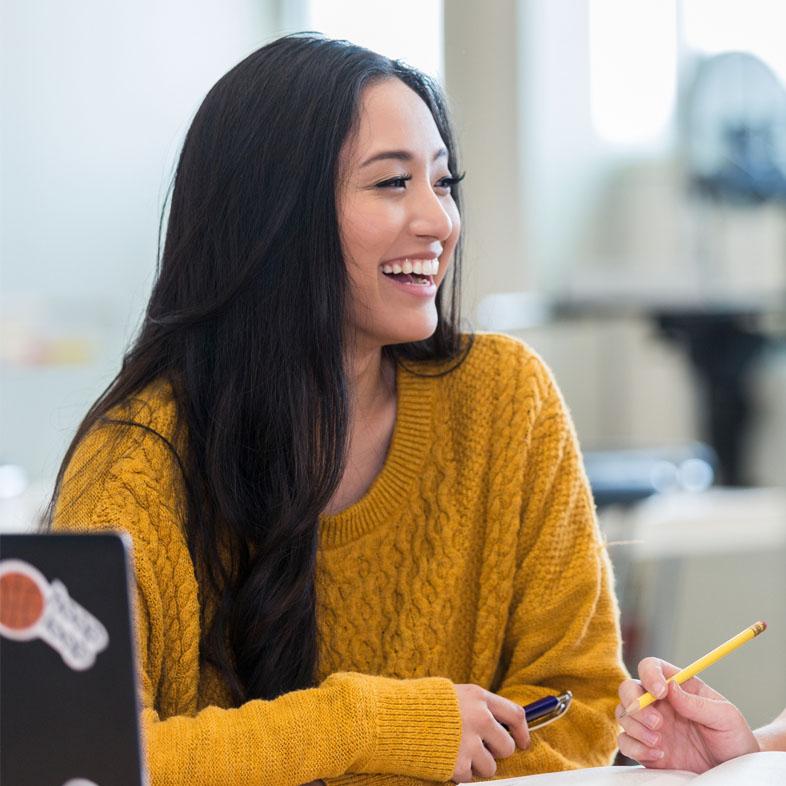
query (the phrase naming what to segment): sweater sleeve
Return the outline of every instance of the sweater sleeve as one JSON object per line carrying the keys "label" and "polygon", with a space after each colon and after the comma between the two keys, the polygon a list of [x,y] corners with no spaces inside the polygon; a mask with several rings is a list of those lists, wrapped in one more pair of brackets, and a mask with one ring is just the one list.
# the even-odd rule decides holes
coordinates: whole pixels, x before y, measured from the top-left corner
{"label": "sweater sleeve", "polygon": [[[449,749],[440,752],[435,728],[428,728],[441,701],[447,705],[451,697],[433,680],[397,681],[351,673],[333,674],[317,688],[289,693],[272,701],[251,701],[234,710],[207,707],[194,717],[177,716],[161,721],[153,708],[145,705],[142,716],[147,742],[147,757],[153,785],[164,784],[276,784],[296,786],[319,778],[335,776],[350,769],[359,772],[403,772],[422,777],[445,777],[452,769]],[[417,728],[424,733],[417,739]]]}
{"label": "sweater sleeve", "polygon": [[563,401],[548,373],[544,371],[542,403],[533,425],[526,455],[522,517],[511,611],[504,642],[503,661],[506,666],[498,693],[522,705],[553,692],[571,689],[575,698],[564,718],[531,733],[531,747],[499,762],[498,777],[608,765],[616,747],[616,725],[613,712],[617,701],[617,687],[626,675],[622,666],[618,611],[612,588],[611,567],[597,526],[593,503],[572,424]]}
{"label": "sweater sleeve", "polygon": [[[62,530],[124,529],[133,537],[136,586],[136,623],[142,730],[152,786],[222,786],[233,784],[292,786],[347,773],[389,773],[423,779],[445,780],[453,770],[460,734],[460,719],[455,689],[449,680],[441,678],[398,680],[349,672],[332,674],[318,687],[291,692],[272,700],[252,700],[232,710],[209,706],[196,713],[198,673],[195,665],[190,677],[182,662],[197,661],[199,630],[195,580],[177,515],[167,449],[157,437],[147,434],[128,445],[97,433],[85,439],[69,465],[57,503],[54,528]],[[172,712],[179,705],[193,708],[193,712]]]}

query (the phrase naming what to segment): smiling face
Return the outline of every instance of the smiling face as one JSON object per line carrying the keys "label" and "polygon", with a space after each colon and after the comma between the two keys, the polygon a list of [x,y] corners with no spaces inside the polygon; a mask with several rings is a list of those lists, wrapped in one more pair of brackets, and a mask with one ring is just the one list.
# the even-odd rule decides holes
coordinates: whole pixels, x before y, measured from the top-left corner
{"label": "smiling face", "polygon": [[460,231],[459,213],[451,193],[453,174],[448,170],[448,153],[428,107],[418,95],[398,79],[392,78],[369,85],[362,93],[356,132],[345,144],[341,157],[341,177],[337,195],[339,227],[350,286],[347,322],[357,346],[368,348],[425,340],[437,327],[436,293],[453,258]]}

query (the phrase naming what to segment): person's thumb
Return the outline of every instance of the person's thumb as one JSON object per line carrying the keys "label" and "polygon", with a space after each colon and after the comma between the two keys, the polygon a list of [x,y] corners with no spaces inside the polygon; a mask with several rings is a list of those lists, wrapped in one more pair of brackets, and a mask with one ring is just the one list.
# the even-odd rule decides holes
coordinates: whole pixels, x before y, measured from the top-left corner
{"label": "person's thumb", "polygon": [[704,696],[689,693],[675,682],[669,682],[668,701],[677,713],[688,720],[715,729],[723,729],[728,724],[730,713],[733,713],[733,706],[728,701],[709,698]]}

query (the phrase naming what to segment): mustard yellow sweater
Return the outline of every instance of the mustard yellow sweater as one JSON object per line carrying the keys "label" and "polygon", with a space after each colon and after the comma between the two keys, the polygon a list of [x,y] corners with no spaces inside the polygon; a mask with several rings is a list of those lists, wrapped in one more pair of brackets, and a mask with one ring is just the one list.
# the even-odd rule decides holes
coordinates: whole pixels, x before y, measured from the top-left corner
{"label": "mustard yellow sweater", "polygon": [[[152,784],[194,786],[294,786],[319,778],[336,783],[396,785],[448,780],[454,768],[461,730],[453,683],[476,683],[524,705],[549,692],[572,689],[576,701],[564,719],[532,734],[532,746],[499,763],[499,777],[608,764],[615,747],[614,709],[621,670],[618,620],[608,560],[599,535],[574,433],[559,393],[541,360],[521,343],[498,335],[478,335],[465,363],[446,376],[431,378],[397,370],[397,420],[386,463],[367,494],[349,509],[322,519],[317,581],[321,671],[318,687],[230,709],[227,691],[214,672],[200,664],[198,588],[183,533],[180,488],[170,454],[158,437],[138,428],[101,427],[83,441],[70,465],[56,510],[57,529],[121,528],[131,534],[134,544],[143,729]],[[165,435],[172,435],[176,414],[167,384],[160,383],[145,391],[134,418]]]}

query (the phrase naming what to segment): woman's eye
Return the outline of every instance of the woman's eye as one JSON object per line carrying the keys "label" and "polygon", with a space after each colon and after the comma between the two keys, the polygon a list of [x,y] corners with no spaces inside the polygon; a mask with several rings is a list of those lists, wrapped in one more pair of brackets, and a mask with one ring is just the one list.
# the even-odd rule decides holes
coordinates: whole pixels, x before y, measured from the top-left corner
{"label": "woman's eye", "polygon": [[[375,188],[380,189],[406,189],[406,183],[412,179],[411,174],[388,179],[375,184]],[[464,174],[457,176],[447,176],[440,179],[436,182],[435,187],[442,189],[450,189],[457,184],[464,178]]]}
{"label": "woman's eye", "polygon": [[457,176],[448,176],[441,179],[436,183],[437,187],[441,188],[445,188],[449,189],[456,185],[464,179],[464,174]]}
{"label": "woman's eye", "polygon": [[407,181],[411,180],[411,176],[401,176],[403,177],[392,178],[381,182],[376,184],[376,188],[404,188]]}

